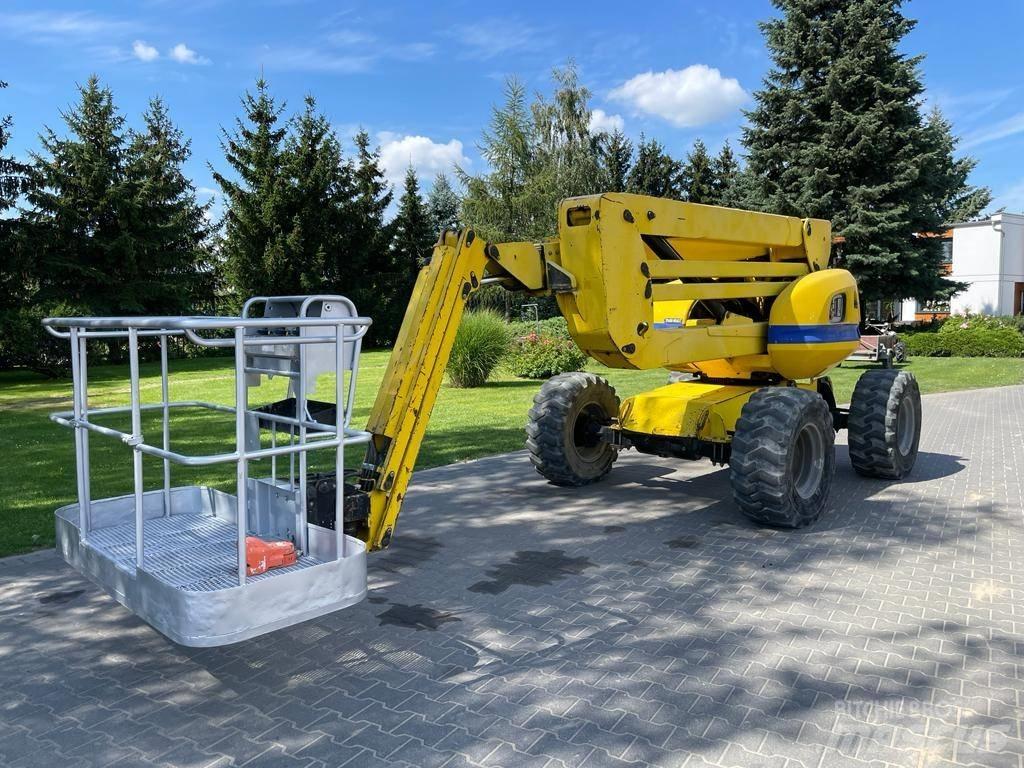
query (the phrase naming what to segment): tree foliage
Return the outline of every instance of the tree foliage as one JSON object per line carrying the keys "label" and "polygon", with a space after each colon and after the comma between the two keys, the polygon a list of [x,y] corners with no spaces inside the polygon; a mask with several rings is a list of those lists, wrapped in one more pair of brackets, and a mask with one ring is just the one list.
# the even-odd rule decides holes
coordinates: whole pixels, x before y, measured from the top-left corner
{"label": "tree foliage", "polygon": [[[23,304],[30,289],[30,278],[23,248],[19,247],[20,223],[17,218],[6,216],[7,212],[14,207],[21,194],[27,189],[29,169],[27,165],[3,153],[10,139],[13,119],[9,114],[0,118],[0,311]],[[0,92],[7,87],[7,83],[0,81]]]}
{"label": "tree foliage", "polygon": [[435,178],[427,199],[427,210],[432,231],[434,236],[445,230],[455,231],[461,229],[460,208],[460,198],[452,186],[446,174],[440,172]]}
{"label": "tree foliage", "polygon": [[184,174],[183,167],[190,156],[190,143],[172,121],[165,103],[159,98],[153,98],[143,116],[142,130],[130,132],[125,171],[132,198],[132,218],[130,225],[134,258],[139,267],[136,279],[145,293],[145,311],[160,314],[193,313],[208,305],[213,293],[213,272],[208,246],[213,226],[208,222],[209,206],[197,203],[195,186]]}
{"label": "tree foliage", "polygon": [[626,192],[633,158],[633,145],[620,129],[616,129],[607,139],[602,148],[602,160],[606,183],[607,191],[614,192]]}
{"label": "tree foliage", "polygon": [[242,100],[244,116],[236,119],[235,132],[222,131],[221,144],[226,161],[233,173],[233,177],[211,169],[215,180],[221,188],[225,202],[221,251],[230,283],[234,290],[236,304],[253,295],[273,295],[277,292],[269,277],[268,256],[273,246],[280,248],[280,230],[283,208],[283,177],[282,148],[287,129],[280,121],[284,106],[278,106],[271,94],[263,77],[257,80],[255,93],[247,91]]}
{"label": "tree foliage", "polygon": [[646,139],[642,133],[637,146],[636,159],[627,179],[626,191],[633,193],[668,198],[679,198],[681,164],[667,153],[661,143],[654,139]]}
{"label": "tree foliage", "polygon": [[[137,131],[129,128],[114,103],[112,93],[93,75],[79,90],[79,102],[61,113],[65,126],[61,133],[47,127],[40,138],[41,152],[32,153],[27,175],[5,189],[25,192],[20,216],[13,224],[12,263],[17,265],[16,279],[5,269],[5,287],[12,289],[3,306],[0,354],[6,364],[25,365],[54,374],[66,364],[66,345],[56,343],[43,333],[38,321],[47,314],[119,315],[183,313],[208,304],[212,291],[209,248],[210,224],[182,167],[189,157],[189,145],[160,100],[152,100]],[[113,341],[109,347],[116,356],[122,345]]]}
{"label": "tree foliage", "polygon": [[901,13],[902,0],[772,0],[783,16],[761,24],[774,65],[756,97],[743,138],[752,175],[748,203],[771,212],[832,219],[834,232],[844,239],[836,262],[854,271],[866,300],[897,297],[932,298],[950,287],[941,276],[938,240],[918,235],[939,232],[947,216],[962,203],[971,211],[987,194],[967,187],[965,178],[972,161],[955,162],[948,126],[940,118],[926,119],[920,109],[923,87],[918,69],[921,57],[902,54],[899,45],[915,24]]}
{"label": "tree foliage", "polygon": [[407,170],[397,213],[392,223],[393,231],[388,271],[380,276],[387,282],[387,294],[379,296],[374,321],[381,336],[393,342],[404,316],[420,267],[428,258],[437,234],[434,230],[431,213],[420,195],[418,177],[411,166]]}
{"label": "tree foliage", "polygon": [[718,197],[718,186],[712,160],[703,141],[697,138],[685,161],[681,166],[678,179],[679,191],[682,199],[695,203],[714,204]]}
{"label": "tree foliage", "polygon": [[467,223],[492,240],[541,239],[555,231],[557,205],[563,198],[603,191],[604,174],[600,138],[590,133],[589,91],[580,84],[574,66],[570,63],[567,67],[554,70],[555,90],[550,100],[540,96],[528,107],[524,85],[513,78],[506,82],[504,104],[493,109],[490,124],[483,134],[480,151],[490,171],[475,177],[460,170],[460,180],[467,190],[463,203],[463,214]]}

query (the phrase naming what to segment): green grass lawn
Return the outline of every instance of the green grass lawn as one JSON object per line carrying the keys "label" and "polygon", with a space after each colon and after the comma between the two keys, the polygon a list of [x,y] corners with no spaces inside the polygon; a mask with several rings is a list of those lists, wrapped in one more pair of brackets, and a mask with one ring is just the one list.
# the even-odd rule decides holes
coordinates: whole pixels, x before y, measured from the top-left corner
{"label": "green grass lawn", "polygon": [[[75,487],[72,433],[48,421],[48,412],[70,408],[70,381],[49,380],[27,372],[1,372],[0,377],[0,434],[4,459],[0,479],[0,556],[54,544],[53,509],[74,501]],[[439,396],[417,466],[425,468],[522,448],[524,440],[523,426],[533,397],[540,384],[501,373],[480,389],[459,390],[445,385]],[[918,358],[907,365],[919,378],[924,393],[1024,383],[1024,359]],[[229,404],[233,402],[233,375],[231,358],[172,361],[171,398],[175,400],[207,400]],[[233,416],[184,409],[171,416],[172,447],[193,454],[232,450],[234,433]],[[129,450],[110,439],[92,434],[92,494],[94,499],[131,492],[131,463]],[[128,404],[126,366],[98,366],[90,370],[90,407]],[[354,423],[362,426],[384,372],[388,351],[371,351],[363,354]],[[665,371],[612,371],[593,363],[592,369],[607,377],[623,398],[666,383]],[[192,469],[172,465],[172,482],[176,485],[203,483],[234,491],[234,465]],[[866,366],[848,364],[831,373],[839,402],[848,401],[857,377]],[[141,393],[145,402],[158,402],[160,393],[159,366],[144,363]],[[249,391],[252,406],[283,398],[286,384],[281,378]],[[144,430],[150,443],[159,443],[159,413],[144,415]],[[162,477],[159,460],[145,459],[147,487],[157,487]],[[333,400],[333,377],[324,377],[318,399]],[[103,421],[127,431],[128,418]],[[311,465],[329,469],[334,464],[325,457]],[[269,466],[251,468],[255,475],[269,474]],[[354,448],[350,453],[351,464],[357,464],[361,454]]]}

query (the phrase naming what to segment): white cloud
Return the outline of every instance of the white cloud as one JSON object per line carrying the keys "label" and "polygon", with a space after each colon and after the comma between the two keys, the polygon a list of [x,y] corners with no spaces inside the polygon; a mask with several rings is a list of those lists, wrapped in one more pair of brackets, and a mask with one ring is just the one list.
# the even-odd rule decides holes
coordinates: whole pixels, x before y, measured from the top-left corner
{"label": "white cloud", "polygon": [[963,139],[962,147],[966,149],[1012,136],[1024,132],[1024,111],[1008,118],[972,132]]}
{"label": "white cloud", "polygon": [[169,56],[176,61],[180,63],[196,65],[203,64],[208,64],[209,60],[200,56],[193,50],[189,48],[183,43],[179,43],[172,48],[169,52]]}
{"label": "white cloud", "polygon": [[719,70],[702,64],[695,64],[680,70],[669,69],[662,72],[648,72],[637,75],[613,90],[609,97],[629,105],[637,112],[655,115],[681,127],[694,127],[718,121],[728,116],[748,99],[748,95],[736,79],[723,77]]}
{"label": "white cloud", "polygon": [[530,50],[536,51],[550,47],[552,40],[549,34],[514,18],[488,18],[469,24],[460,25],[453,28],[452,33],[456,49],[468,58],[486,61],[515,52]]}
{"label": "white cloud", "polygon": [[611,133],[624,130],[624,120],[619,114],[609,114],[601,109],[593,109],[591,113],[589,124],[589,129],[592,134],[607,133]]}
{"label": "white cloud", "polygon": [[358,53],[336,53],[315,48],[287,47],[269,51],[262,57],[262,63],[266,63],[270,68],[293,71],[327,72],[341,74],[351,74],[367,71],[376,59],[374,55]]}
{"label": "white cloud", "polygon": [[133,23],[98,16],[89,12],[66,12],[39,11],[23,13],[0,13],[0,29],[20,35],[28,35],[37,40],[52,41],[62,38],[94,38],[98,36],[126,32],[134,27]]}
{"label": "white cloud", "polygon": [[400,190],[407,168],[411,165],[423,181],[427,181],[440,172],[450,172],[455,165],[464,167],[470,164],[470,159],[463,153],[463,145],[461,141],[453,139],[445,143],[436,142],[427,137],[415,135],[401,135],[389,132],[380,132],[379,136],[381,165],[389,182]]}
{"label": "white cloud", "polygon": [[132,50],[135,57],[141,61],[148,62],[155,60],[159,57],[159,51],[155,47],[148,44],[141,40],[135,40],[132,45]]}

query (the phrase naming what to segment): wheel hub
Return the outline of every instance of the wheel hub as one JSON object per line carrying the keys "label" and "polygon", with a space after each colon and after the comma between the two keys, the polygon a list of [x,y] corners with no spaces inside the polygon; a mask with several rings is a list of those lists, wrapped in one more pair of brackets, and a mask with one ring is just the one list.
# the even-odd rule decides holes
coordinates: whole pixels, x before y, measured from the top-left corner
{"label": "wheel hub", "polygon": [[825,459],[825,441],[821,431],[816,424],[809,423],[804,425],[797,434],[794,446],[793,466],[795,479],[794,485],[797,494],[804,499],[809,499],[813,497],[820,486],[824,471]]}
{"label": "wheel hub", "polygon": [[912,450],[916,429],[917,415],[910,398],[904,398],[900,404],[897,417],[897,446],[901,455],[907,456]]}

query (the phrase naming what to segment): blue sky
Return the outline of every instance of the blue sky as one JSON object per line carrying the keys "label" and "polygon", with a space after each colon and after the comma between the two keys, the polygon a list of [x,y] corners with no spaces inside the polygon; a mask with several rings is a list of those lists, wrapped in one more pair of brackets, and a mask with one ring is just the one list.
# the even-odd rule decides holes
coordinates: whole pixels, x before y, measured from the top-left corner
{"label": "blue sky", "polygon": [[[0,93],[0,114],[12,113],[15,121],[11,150],[20,156],[37,147],[43,125],[61,130],[59,111],[75,101],[75,86],[94,72],[112,88],[119,108],[134,122],[151,96],[159,93],[193,143],[194,156],[187,169],[204,196],[215,194],[207,162],[222,169],[218,129],[232,124],[243,92],[262,71],[290,112],[300,107],[303,94],[312,93],[341,135],[349,136],[361,125],[379,142],[389,174],[397,179],[410,162],[428,179],[457,162],[472,172],[483,170],[476,146],[493,104],[501,101],[503,78],[515,74],[532,90],[548,91],[550,69],[573,57],[594,97],[595,120],[602,126],[620,126],[635,139],[642,132],[661,140],[674,154],[682,156],[697,136],[716,150],[726,138],[738,140],[744,107],[770,64],[755,22],[774,13],[768,0],[605,2],[523,2],[504,4],[469,2],[303,2],[299,0],[158,0],[71,2],[2,1],[0,8],[0,77],[11,85]],[[1024,68],[1018,31],[1024,27],[1024,1],[974,2],[967,9],[961,0],[912,0],[906,12],[920,22],[905,44],[906,51],[927,54],[922,68],[929,101],[941,105],[963,141],[961,147],[980,160],[972,181],[992,187],[997,205],[1024,212]]]}

